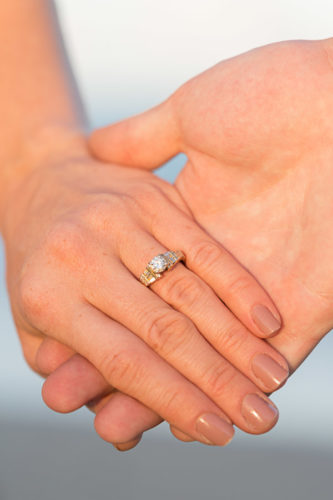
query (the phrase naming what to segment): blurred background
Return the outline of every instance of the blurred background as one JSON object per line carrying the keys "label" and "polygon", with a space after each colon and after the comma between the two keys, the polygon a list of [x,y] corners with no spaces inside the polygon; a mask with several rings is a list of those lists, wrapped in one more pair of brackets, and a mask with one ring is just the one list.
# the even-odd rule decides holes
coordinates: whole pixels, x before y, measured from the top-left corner
{"label": "blurred background", "polygon": [[[265,436],[253,437],[239,431],[233,443],[224,449],[212,448],[197,444],[180,444],[169,434],[167,426],[163,425],[146,435],[137,449],[122,455],[94,435],[92,414],[84,409],[72,415],[58,415],[47,409],[40,398],[41,379],[27,368],[23,360],[12,321],[6,292],[3,252],[1,248],[0,303],[0,500],[107,499],[119,500],[182,499],[272,499],[283,498],[327,500],[332,498],[333,449],[332,406],[333,369],[332,365],[333,337],[329,334],[283,389],[273,397],[280,410],[280,421],[274,430]],[[260,45],[286,39],[313,39],[333,36],[333,0],[204,0],[74,0],[58,0],[56,3],[67,48],[92,127],[99,126],[139,112],[158,103],[189,78],[221,60]],[[180,156],[159,172],[165,179],[172,180],[180,169],[184,160]]]}

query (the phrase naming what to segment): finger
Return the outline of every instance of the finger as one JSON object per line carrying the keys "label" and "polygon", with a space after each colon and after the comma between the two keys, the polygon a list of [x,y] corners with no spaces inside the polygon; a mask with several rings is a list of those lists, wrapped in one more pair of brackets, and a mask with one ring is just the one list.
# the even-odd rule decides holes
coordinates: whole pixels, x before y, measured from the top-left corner
{"label": "finger", "polygon": [[120,392],[115,392],[101,408],[97,410],[97,414],[95,420],[95,428],[100,437],[106,441],[111,443],[124,444],[134,441],[146,431],[160,424],[163,420],[158,415],[135,399]]}
{"label": "finger", "polygon": [[[107,386],[106,390],[105,391],[103,395],[97,396],[91,400],[87,402],[85,406],[92,412],[96,415],[106,404],[117,392],[118,391],[110,386]],[[108,392],[107,388],[110,388]]]}
{"label": "finger", "polygon": [[[151,168],[161,163],[180,150],[178,121],[173,110],[173,100],[170,99],[157,107],[131,119],[95,132],[91,137],[90,142],[92,150],[98,157],[107,161],[111,161]],[[226,266],[222,276],[218,272],[223,263],[220,255],[222,247],[216,244],[201,231],[193,240],[192,248],[185,252],[195,264],[195,272],[197,267],[208,267],[217,260],[220,266],[216,266],[215,282],[219,285],[222,298],[238,318],[255,334],[261,337],[269,337],[277,333],[281,327],[281,319],[272,301],[255,280],[228,252],[224,251],[223,261]],[[182,237],[180,248],[185,249],[187,224],[177,222],[186,232],[174,231],[175,239]],[[159,210],[156,218],[158,222],[157,227],[161,233],[165,231],[169,232],[170,224],[161,224],[161,217],[157,216],[162,213],[165,222],[165,210]],[[177,213],[168,215],[173,228],[177,218]],[[192,233],[194,225],[199,230],[196,224],[192,221]],[[223,283],[220,275],[225,278]],[[228,299],[227,303],[224,298]]]}
{"label": "finger", "polygon": [[[120,451],[126,451],[135,447],[141,440],[142,433],[158,425],[162,420],[159,416],[131,397],[118,392],[105,395],[110,387],[92,364],[80,355],[76,355],[71,357],[54,371],[43,387],[43,399],[50,408],[62,413],[76,410],[85,404],[94,413],[99,414],[95,421],[95,429],[102,439],[111,443]],[[177,439],[188,442],[193,441],[191,437],[170,426],[171,431]],[[88,387],[92,388],[93,378],[99,379],[94,389],[79,399],[79,395],[83,395],[83,388],[87,386],[85,382],[88,378]],[[74,363],[77,367],[80,363],[79,372],[83,373],[83,379],[74,381],[72,377]],[[46,339],[49,346],[53,345],[57,348],[63,347],[71,352],[67,347],[51,339]],[[82,385],[78,396],[77,385]],[[87,398],[91,397],[96,396],[87,402]],[[63,395],[64,386],[67,394]],[[105,407],[104,412],[100,410]]]}
{"label": "finger", "polygon": [[[254,384],[231,365],[203,338],[190,320],[169,306],[147,288],[133,278],[128,279],[128,271],[120,266],[116,269],[102,261],[99,265],[103,273],[103,277],[97,272],[93,274],[95,282],[87,283],[87,289],[82,290],[86,298],[93,305],[125,326],[139,337],[166,361],[203,391],[221,408],[227,413],[231,420],[244,430],[248,432],[258,433],[265,432],[277,422],[277,411],[264,394]],[[112,285],[116,275],[117,281],[117,290]],[[248,402],[256,405],[256,409],[250,409]]]}
{"label": "finger", "polygon": [[137,166],[152,169],[162,164],[181,150],[178,123],[172,108],[172,101],[169,100],[156,107],[137,116],[113,125],[98,130],[93,132],[89,140],[89,144],[92,151],[97,158],[105,161],[118,163],[133,166]]}
{"label": "finger", "polygon": [[[96,428],[99,435],[108,442],[115,443],[125,443],[135,441],[137,437],[145,431],[159,424],[163,420],[148,408],[129,396],[115,391],[105,380],[95,367],[88,360],[77,354],[64,363],[50,375],[43,386],[42,393],[45,402],[52,410],[64,413],[74,411],[85,405],[92,411],[100,416],[96,420]],[[105,406],[105,411],[101,411]]]}
{"label": "finger", "polygon": [[[279,314],[273,302],[257,281],[230,253],[214,240],[194,222],[192,218],[178,208],[165,196],[157,189],[156,199],[147,199],[146,204],[149,212],[152,206],[159,207],[150,220],[150,227],[146,227],[148,232],[152,231],[155,237],[160,241],[169,244],[171,248],[180,248],[185,252],[189,267],[212,287],[218,295],[251,332],[260,337],[266,338],[274,335],[280,330],[282,322]],[[136,130],[136,119],[140,124],[142,120],[138,118],[119,125],[119,141],[128,136],[137,135],[131,130]],[[169,104],[165,104],[146,113],[142,123],[154,121],[156,114],[171,113]],[[92,145],[99,140],[99,131],[92,139]],[[111,151],[117,151],[118,146],[112,144]],[[103,143],[103,132],[99,141]],[[110,158],[110,160],[121,160],[116,158]],[[108,136],[108,128],[104,133]],[[145,218],[148,210],[144,210]]]}
{"label": "finger", "polygon": [[[224,445],[232,439],[233,429],[227,416],[204,394],[151,350],[143,341],[96,309],[88,304],[82,304],[78,310],[70,311],[71,323],[67,317],[68,309],[64,311],[58,322],[50,325],[49,334],[63,342],[70,341],[71,347],[94,364],[110,385],[131,396],[150,408],[157,414],[197,440],[204,442],[213,440],[215,445]],[[70,325],[64,336],[62,323]]]}
{"label": "finger", "polygon": [[54,339],[46,337],[40,332],[36,330],[33,334],[21,328],[17,328],[24,356],[27,363],[34,371],[44,377],[46,376],[55,370],[63,363],[69,359],[74,353],[72,349]]}
{"label": "finger", "polygon": [[171,425],[170,426],[170,430],[173,435],[179,440],[185,442],[193,442],[193,440],[191,437],[177,429],[177,428]]}
{"label": "finger", "polygon": [[33,334],[20,327],[17,327],[17,330],[23,355],[26,362],[31,369],[43,377],[45,373],[40,368],[36,362],[36,355],[45,337],[37,331]]}
{"label": "finger", "polygon": [[[290,365],[290,370],[292,374],[302,363],[305,359],[318,344],[320,340],[332,329],[327,325],[317,330],[316,334],[310,333],[308,331],[308,324],[303,325],[298,322],[291,323],[284,328],[280,335],[268,340],[271,345],[285,355]],[[304,335],[298,335],[300,330]],[[319,319],[317,324],[320,324]]]}
{"label": "finger", "polygon": [[123,452],[128,451],[131,449],[132,449],[138,445],[142,438],[142,436],[139,436],[139,437],[133,440],[126,443],[113,443],[113,446],[119,451]]}
{"label": "finger", "polygon": [[36,365],[41,372],[46,375],[51,373],[73,356],[74,351],[67,346],[49,337],[45,337],[40,344],[36,353],[35,354],[35,361]]}
{"label": "finger", "polygon": [[[34,370],[44,374],[52,373],[43,386],[42,392],[44,400],[49,407],[55,411],[65,413],[77,410],[87,403],[87,407],[97,414],[110,400],[110,396],[115,396],[96,421],[96,428],[99,435],[105,440],[111,443],[120,451],[127,451],[135,447],[141,440],[141,436],[143,432],[152,428],[162,422],[161,418],[138,401],[122,393],[105,394],[112,389],[92,364],[80,355],[73,355],[73,350],[53,339],[47,338],[42,339],[35,336],[31,339],[31,334],[22,331],[21,340],[25,337],[26,355],[29,359],[29,365],[34,365]],[[81,379],[73,380],[73,374],[81,373]],[[188,440],[193,440],[184,434]],[[177,430],[178,435],[183,434]]]}
{"label": "finger", "polygon": [[[32,369],[44,377],[53,372],[54,376],[50,378],[50,382],[46,387],[46,391],[44,395],[44,400],[49,407],[55,411],[64,412],[74,411],[84,405],[90,398],[98,396],[100,398],[112,389],[106,382],[96,369],[86,360],[79,355],[73,355],[74,351],[67,346],[51,338],[45,337],[37,333],[34,335],[21,329],[18,329],[22,347],[24,351],[24,355],[27,362]],[[79,378],[80,374],[84,376]]]}
{"label": "finger", "polygon": [[180,249],[186,254],[186,266],[190,269],[213,289],[218,297],[223,301],[238,319],[253,333],[257,336],[265,338],[273,336],[280,330],[282,323],[280,316],[272,300],[254,277],[221,245],[200,228],[192,218],[179,209],[165,197],[158,195],[158,200],[154,200],[159,209],[150,220],[148,230],[158,241],[168,245],[172,249]]}
{"label": "finger", "polygon": [[44,402],[53,410],[62,413],[68,413],[76,410],[96,398],[100,398],[109,393],[112,389],[103,377],[90,362],[78,354],[74,354],[51,374],[43,385],[42,394]]}
{"label": "finger", "polygon": [[[142,433],[137,435],[133,435],[128,441],[124,440],[121,434],[120,435],[117,428],[116,436],[114,441],[107,440],[103,438],[103,433],[99,432],[98,433],[102,439],[111,442],[116,449],[120,451],[127,451],[137,446],[137,444],[141,441]],[[103,407],[112,399],[113,399],[118,392],[114,392],[102,397],[96,398],[88,403],[87,407],[96,414],[100,412]],[[126,412],[125,417],[129,423],[134,419],[136,419],[139,415],[137,414],[135,405],[128,409],[133,413]],[[108,413],[108,420],[106,424],[105,428],[108,429],[114,420],[114,413],[117,417],[117,410],[115,413],[113,406]],[[128,396],[125,396],[125,400],[133,399]],[[124,420],[120,420],[120,424],[123,424]],[[139,407],[142,403],[136,402]]]}
{"label": "finger", "polygon": [[[170,272],[164,274],[162,278],[150,287],[167,303],[193,321],[200,332],[214,348],[265,392],[273,392],[288,378],[288,365],[284,358],[264,341],[253,336],[234,316],[221,302],[211,288],[193,273],[181,264],[177,264]],[[133,274],[139,276],[142,269],[151,257],[166,250],[147,234],[135,231],[135,244],[132,243],[130,237],[127,238],[127,244],[120,247],[120,255],[123,261]],[[109,278],[103,280],[106,287],[104,294],[109,294],[109,289],[112,278],[111,273]],[[141,256],[133,247],[148,249],[141,252]],[[107,261],[103,267],[104,278],[108,267]],[[95,275],[96,281],[102,283],[102,276]],[[128,293],[123,291],[125,297],[122,302],[122,307]],[[148,300],[148,294],[142,295],[142,301],[145,295]],[[120,319],[121,310],[116,318]],[[138,300],[139,296],[132,299],[133,301]],[[127,326],[133,328],[132,324]],[[103,285],[99,288],[103,289]]]}

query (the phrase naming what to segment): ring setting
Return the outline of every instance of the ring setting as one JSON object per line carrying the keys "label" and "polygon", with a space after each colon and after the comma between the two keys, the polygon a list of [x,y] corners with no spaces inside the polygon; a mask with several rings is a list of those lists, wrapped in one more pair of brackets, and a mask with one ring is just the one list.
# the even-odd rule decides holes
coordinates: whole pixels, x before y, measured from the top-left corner
{"label": "ring setting", "polygon": [[180,261],[185,261],[185,257],[182,251],[168,251],[164,253],[156,255],[148,264],[145,270],[140,277],[140,281],[147,287],[162,277],[162,273],[171,269]]}
{"label": "ring setting", "polygon": [[160,254],[156,256],[149,262],[147,267],[149,267],[151,271],[155,273],[159,273],[163,272],[167,269],[168,265],[168,262],[166,258],[163,254]]}

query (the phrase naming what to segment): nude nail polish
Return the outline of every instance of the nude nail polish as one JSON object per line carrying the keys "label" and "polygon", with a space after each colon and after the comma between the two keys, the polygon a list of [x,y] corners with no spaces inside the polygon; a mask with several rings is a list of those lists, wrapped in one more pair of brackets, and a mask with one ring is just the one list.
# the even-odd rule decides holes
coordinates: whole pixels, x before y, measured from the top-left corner
{"label": "nude nail polish", "polygon": [[280,319],[277,319],[267,307],[260,304],[258,304],[252,308],[252,316],[255,323],[259,328],[266,336],[270,336],[277,332],[281,327],[281,323]]}
{"label": "nude nail polish", "polygon": [[207,413],[200,416],[197,420],[196,425],[196,429],[198,433],[200,433],[208,444],[223,446],[229,443],[232,439],[234,434],[234,430],[233,426],[221,418],[214,414]]}
{"label": "nude nail polish", "polygon": [[274,426],[278,419],[278,411],[276,407],[270,402],[268,402],[256,394],[248,394],[243,400],[241,410],[243,416],[249,426],[254,432],[259,433],[266,432]]}
{"label": "nude nail polish", "polygon": [[256,377],[261,380],[267,390],[267,392],[271,392],[275,390],[288,378],[289,374],[288,370],[284,368],[273,359],[273,358],[266,354],[258,354],[253,358],[252,363],[252,370]]}

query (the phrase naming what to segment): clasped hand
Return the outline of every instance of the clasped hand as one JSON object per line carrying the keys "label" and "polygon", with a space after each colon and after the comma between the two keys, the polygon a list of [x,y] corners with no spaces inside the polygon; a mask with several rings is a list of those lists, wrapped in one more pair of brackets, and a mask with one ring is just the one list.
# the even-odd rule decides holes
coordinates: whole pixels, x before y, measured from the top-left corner
{"label": "clasped hand", "polygon": [[[4,234],[9,258],[9,286],[15,320],[28,363],[39,373],[50,374],[43,388],[44,400],[57,411],[71,411],[87,403],[96,411],[96,431],[105,439],[128,448],[137,443],[143,431],[166,419],[177,438],[215,444],[227,444],[233,436],[232,422],[249,433],[267,432],[277,421],[277,410],[265,394],[278,389],[288,376],[288,363],[294,370],[332,326],[333,283],[331,277],[332,236],[332,121],[327,119],[333,109],[333,77],[331,65],[331,40],[316,42],[291,42],[266,46],[220,64],[184,85],[166,102],[143,115],[94,133],[90,142],[94,154],[109,165],[80,154],[35,171],[17,191],[21,216],[8,204]],[[148,290],[137,279],[149,260],[158,253],[179,248],[186,254],[186,267],[179,264]],[[173,187],[148,172],[182,150],[189,160]],[[283,327],[276,337],[263,340],[278,332],[281,312]]]}

